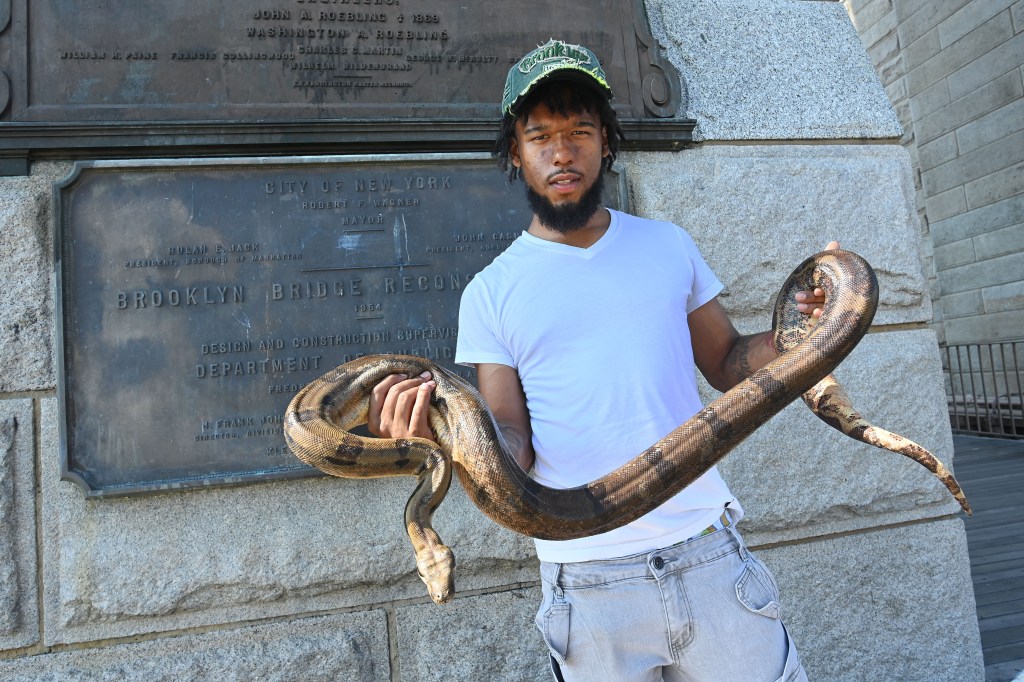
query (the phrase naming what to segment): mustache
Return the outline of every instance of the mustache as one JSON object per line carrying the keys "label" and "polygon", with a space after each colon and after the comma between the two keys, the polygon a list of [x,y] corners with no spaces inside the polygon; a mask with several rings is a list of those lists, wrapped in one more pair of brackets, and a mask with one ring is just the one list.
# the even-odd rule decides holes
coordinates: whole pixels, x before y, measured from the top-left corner
{"label": "mustache", "polygon": [[573,174],[582,177],[585,175],[577,169],[571,167],[567,169],[563,169],[551,172],[547,177],[546,180],[547,183],[551,183],[555,178],[561,175],[568,174]]}

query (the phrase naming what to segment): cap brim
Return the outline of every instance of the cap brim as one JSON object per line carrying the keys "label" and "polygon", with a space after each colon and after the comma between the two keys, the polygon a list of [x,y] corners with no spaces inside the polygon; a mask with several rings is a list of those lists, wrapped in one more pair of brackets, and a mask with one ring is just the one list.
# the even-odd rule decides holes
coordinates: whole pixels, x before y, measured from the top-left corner
{"label": "cap brim", "polygon": [[602,83],[594,76],[585,70],[568,67],[563,67],[542,74],[529,85],[508,107],[509,113],[515,115],[522,104],[537,87],[546,83],[560,81],[577,83],[588,86],[601,94],[607,99],[612,99],[612,93],[610,87]]}

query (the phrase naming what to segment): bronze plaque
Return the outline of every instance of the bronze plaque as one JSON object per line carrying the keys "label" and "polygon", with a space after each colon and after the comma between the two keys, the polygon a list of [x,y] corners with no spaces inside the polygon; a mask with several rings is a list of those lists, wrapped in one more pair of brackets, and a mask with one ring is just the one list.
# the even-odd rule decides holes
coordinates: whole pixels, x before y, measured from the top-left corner
{"label": "bronze plaque", "polygon": [[[538,0],[469,3],[459,0],[275,0],[261,3],[215,0],[197,3],[171,0],[31,0],[0,0],[0,8],[11,8],[12,21],[0,25],[0,67],[11,84],[9,96],[0,98],[0,153],[9,156],[22,149],[67,154],[73,149],[119,147],[125,155],[169,147],[277,145],[308,149],[326,142],[377,151],[487,149],[496,128],[502,87],[507,71],[527,50],[555,36],[591,47],[602,60],[632,145],[676,148],[689,139],[692,122],[668,121],[678,110],[682,91],[677,74],[651,37],[643,0],[593,0],[584,6]],[[663,119],[662,130],[640,122]]]}
{"label": "bronze plaque", "polygon": [[[59,227],[56,239],[61,354],[60,387],[64,478],[77,481],[91,495],[126,494],[259,479],[315,475],[285,448],[280,417],[298,388],[340,363],[371,353],[407,353],[430,358],[472,379],[471,370],[453,365],[458,329],[458,306],[463,287],[528,225],[531,216],[519,184],[510,186],[491,158],[478,154],[79,163],[70,177],[55,187]],[[619,205],[625,195],[615,175],[606,192],[609,205]]]}

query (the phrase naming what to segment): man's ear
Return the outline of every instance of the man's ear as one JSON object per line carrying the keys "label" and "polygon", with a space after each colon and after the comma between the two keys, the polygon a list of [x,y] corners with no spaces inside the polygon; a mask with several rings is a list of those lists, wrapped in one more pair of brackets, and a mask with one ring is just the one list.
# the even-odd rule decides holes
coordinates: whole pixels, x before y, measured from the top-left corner
{"label": "man's ear", "polygon": [[608,131],[607,126],[602,125],[602,158],[609,156],[610,152],[610,149],[608,141]]}
{"label": "man's ear", "polygon": [[519,145],[517,137],[514,135],[509,138],[508,145],[509,157],[514,167],[521,168],[521,160],[519,152]]}

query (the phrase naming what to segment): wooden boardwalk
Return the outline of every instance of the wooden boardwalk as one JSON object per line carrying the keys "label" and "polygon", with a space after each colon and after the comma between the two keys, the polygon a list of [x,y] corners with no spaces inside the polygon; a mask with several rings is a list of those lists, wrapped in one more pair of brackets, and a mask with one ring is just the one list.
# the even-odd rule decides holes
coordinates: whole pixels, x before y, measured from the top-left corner
{"label": "wooden boardwalk", "polygon": [[966,531],[987,682],[1011,682],[1024,668],[1024,441],[960,435],[954,435],[955,453],[955,473],[974,509],[974,516],[965,519]]}

